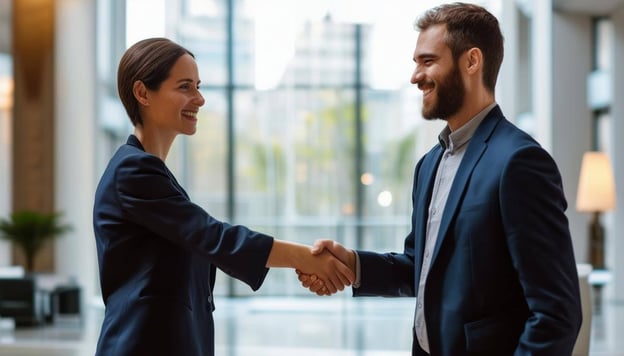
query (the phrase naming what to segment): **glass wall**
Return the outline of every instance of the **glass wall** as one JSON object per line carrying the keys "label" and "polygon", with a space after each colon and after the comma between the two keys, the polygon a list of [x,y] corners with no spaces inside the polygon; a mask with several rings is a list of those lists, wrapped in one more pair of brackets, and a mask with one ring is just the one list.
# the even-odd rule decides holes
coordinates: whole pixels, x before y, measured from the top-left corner
{"label": "glass wall", "polygon": [[[124,36],[100,37],[111,55],[97,56],[111,63],[99,65],[111,72],[101,77],[103,82],[115,77],[116,64],[124,48],[145,37],[166,36],[182,44],[196,55],[206,103],[200,112],[197,133],[191,137],[179,137],[167,162],[193,200],[216,218],[247,226],[283,239],[309,244],[320,238],[333,238],[351,247],[388,251],[402,251],[404,238],[409,231],[413,170],[418,158],[436,142],[443,123],[423,121],[420,114],[421,93],[409,83],[413,68],[412,55],[417,36],[412,24],[419,13],[439,2],[397,1],[391,8],[371,0],[354,7],[349,1],[287,0],[126,0],[126,7],[109,10],[118,15],[109,21],[127,18]],[[113,147],[131,131],[114,93],[108,89],[105,94],[101,120],[112,134],[102,135],[103,147]],[[294,270],[271,270],[259,293],[266,295],[295,295],[308,293],[298,285]],[[238,296],[252,293],[249,287],[222,274],[217,279],[216,294]],[[156,15],[148,18],[143,13],[148,5]]]}

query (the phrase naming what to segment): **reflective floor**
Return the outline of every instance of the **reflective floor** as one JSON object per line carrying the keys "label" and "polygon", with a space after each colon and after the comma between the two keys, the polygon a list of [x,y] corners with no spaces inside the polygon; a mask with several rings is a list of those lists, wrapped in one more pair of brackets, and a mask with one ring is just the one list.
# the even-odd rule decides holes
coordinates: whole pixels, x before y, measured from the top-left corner
{"label": "reflective floor", "polygon": [[[315,356],[320,355],[355,356],[408,356],[411,345],[411,326],[414,304],[414,299],[363,298],[355,299],[342,294],[330,297],[282,298],[256,297],[232,299],[216,299],[217,308],[215,312],[216,334],[216,354],[228,356]],[[13,356],[76,356],[93,355],[101,318],[101,310],[95,309],[86,313],[82,322],[74,318],[59,320],[52,326],[0,331],[0,355]],[[601,314],[593,316],[590,356],[609,356],[624,355],[624,303],[607,302],[603,304]]]}

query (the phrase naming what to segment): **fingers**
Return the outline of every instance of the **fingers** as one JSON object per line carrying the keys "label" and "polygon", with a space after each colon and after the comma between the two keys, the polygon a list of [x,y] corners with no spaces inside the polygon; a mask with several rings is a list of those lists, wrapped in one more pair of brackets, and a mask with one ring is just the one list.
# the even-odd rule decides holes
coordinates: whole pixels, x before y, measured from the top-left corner
{"label": "fingers", "polygon": [[319,277],[324,280],[329,291],[334,293],[332,287],[341,291],[347,286],[351,285],[355,280],[355,272],[341,261],[326,250],[319,258],[323,259],[323,270],[325,274],[319,274]]}
{"label": "fingers", "polygon": [[298,278],[304,288],[310,288],[311,285],[319,279],[316,275],[310,275],[298,272]]}
{"label": "fingers", "polygon": [[[331,273],[330,277],[332,281],[336,286],[340,285],[339,289],[342,290],[342,287],[352,285],[355,281],[355,277],[356,279],[354,268],[355,266],[351,267],[346,263],[343,260],[351,261],[350,254],[354,254],[354,252],[350,250],[347,250],[341,247],[342,251],[341,252],[343,259],[331,254]],[[355,258],[353,255],[353,261]]]}
{"label": "fingers", "polygon": [[320,296],[327,295],[331,295],[322,280],[318,279],[317,275],[311,275],[303,273],[297,269],[296,271],[297,275],[300,282],[301,282],[303,287],[309,289],[311,293],[315,293]]}
{"label": "fingers", "polygon": [[353,255],[345,258],[348,262],[341,260],[336,269],[341,280],[344,285],[350,285],[354,284],[356,279],[355,268],[355,253],[351,250],[345,250],[345,254]]}
{"label": "fingers", "polygon": [[323,252],[324,249],[332,248],[334,241],[332,240],[322,239],[318,239],[320,240],[315,241],[314,245],[312,246],[311,251],[313,255],[318,255]]}
{"label": "fingers", "polygon": [[317,280],[310,286],[309,290],[314,293],[315,293],[320,296],[331,295],[328,290],[325,286],[323,282],[321,280]]}
{"label": "fingers", "polygon": [[331,295],[339,291],[344,290],[345,286],[352,285],[355,281],[355,252],[332,240],[317,240],[310,251],[313,258],[307,260],[300,270],[295,270],[303,287],[318,295]]}
{"label": "fingers", "polygon": [[322,270],[323,274],[320,275],[321,279],[323,279],[325,286],[331,294],[335,293],[340,290],[341,292],[344,288],[344,283],[341,282],[339,275],[341,272],[337,271],[341,264],[330,252],[324,251],[320,257],[323,269]]}
{"label": "fingers", "polygon": [[325,287],[329,292],[331,294],[332,294],[336,293],[339,289],[342,290],[342,287],[338,280],[338,278],[333,274],[328,274],[328,276],[324,279]]}
{"label": "fingers", "polygon": [[340,281],[340,282],[343,286],[347,286],[352,285],[355,281],[355,277],[352,271],[345,266],[344,265],[344,269],[346,269],[346,271],[339,271],[338,275],[337,275]]}
{"label": "fingers", "polygon": [[[345,248],[344,246],[337,242],[332,240],[317,240],[311,250],[314,255],[319,255],[325,250],[331,253],[350,269],[355,271],[355,253],[353,250]],[[352,284],[356,278],[353,274],[353,278],[349,278]],[[348,272],[343,274],[347,276],[351,274]]]}

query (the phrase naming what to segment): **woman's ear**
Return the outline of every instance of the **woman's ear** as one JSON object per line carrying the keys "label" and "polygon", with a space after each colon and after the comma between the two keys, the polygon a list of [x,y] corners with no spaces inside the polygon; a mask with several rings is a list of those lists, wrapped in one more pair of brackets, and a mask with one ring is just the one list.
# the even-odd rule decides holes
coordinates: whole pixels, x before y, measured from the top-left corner
{"label": "woman's ear", "polygon": [[134,96],[138,102],[140,104],[144,106],[149,106],[149,102],[147,94],[148,91],[145,85],[142,81],[138,80],[134,82],[133,87],[133,92]]}

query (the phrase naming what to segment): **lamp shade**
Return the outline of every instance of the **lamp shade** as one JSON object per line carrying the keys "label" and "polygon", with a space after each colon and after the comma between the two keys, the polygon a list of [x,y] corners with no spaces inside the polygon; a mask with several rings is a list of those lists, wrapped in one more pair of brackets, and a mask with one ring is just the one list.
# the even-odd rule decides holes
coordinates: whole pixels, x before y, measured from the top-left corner
{"label": "lamp shade", "polygon": [[616,206],[616,199],[614,178],[609,158],[604,152],[591,151],[584,154],[582,162],[577,195],[576,207],[578,211],[585,212],[602,212],[614,209]]}
{"label": "lamp shade", "polygon": [[7,77],[0,77],[0,110],[7,110],[12,108],[13,92],[13,80]]}

